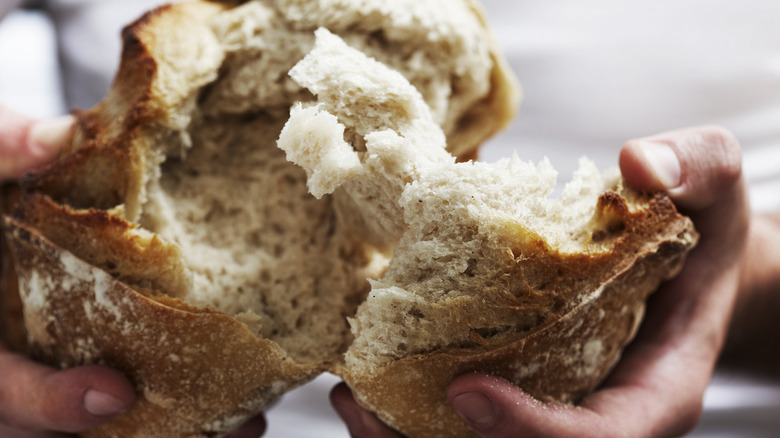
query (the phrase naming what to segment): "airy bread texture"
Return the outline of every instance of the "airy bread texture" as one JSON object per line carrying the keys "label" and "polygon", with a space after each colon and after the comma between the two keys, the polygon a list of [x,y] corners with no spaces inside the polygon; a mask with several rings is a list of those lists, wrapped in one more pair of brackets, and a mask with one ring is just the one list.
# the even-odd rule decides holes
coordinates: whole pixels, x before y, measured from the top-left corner
{"label": "airy bread texture", "polygon": [[[446,402],[446,387],[457,375],[472,371],[492,372],[521,385],[527,391],[542,400],[572,403],[601,382],[634,334],[642,318],[645,298],[665,279],[679,272],[684,255],[697,240],[690,221],[679,216],[667,198],[639,194],[623,187],[617,172],[604,176],[586,159],[558,198],[550,198],[557,176],[547,160],[535,165],[514,157],[493,163],[457,162],[445,149],[445,136],[417,90],[401,75],[347,45],[336,36],[320,28],[315,49],[291,70],[291,77],[318,97],[317,105],[295,105],[278,143],[290,160],[306,169],[310,193],[318,197],[332,193],[339,216],[361,215],[351,228],[358,236],[370,236],[377,244],[396,243],[386,274],[371,283],[371,291],[350,322],[354,339],[337,371],[352,388],[358,400],[388,423],[411,436],[473,436]],[[349,130],[365,140],[356,145],[344,141]]]}
{"label": "airy bread texture", "polygon": [[82,113],[65,157],[24,181],[24,193],[13,216],[3,218],[14,259],[31,353],[62,368],[101,362],[124,371],[138,388],[138,403],[129,413],[83,435],[90,437],[222,437],[290,389],[327,370],[343,376],[361,403],[409,436],[470,436],[470,432],[446,403],[445,388],[457,374],[479,370],[507,377],[541,400],[574,402],[601,382],[637,329],[647,295],[678,270],[696,239],[690,220],[679,215],[667,197],[639,194],[623,187],[618,174],[603,176],[586,160],[558,199],[550,199],[556,173],[546,161],[534,166],[515,157],[494,163],[455,162],[473,155],[476,146],[509,120],[519,97],[476,4],[467,0],[361,1],[247,1],[178,3],[155,11],[125,29],[122,65],[108,97],[95,108]]}

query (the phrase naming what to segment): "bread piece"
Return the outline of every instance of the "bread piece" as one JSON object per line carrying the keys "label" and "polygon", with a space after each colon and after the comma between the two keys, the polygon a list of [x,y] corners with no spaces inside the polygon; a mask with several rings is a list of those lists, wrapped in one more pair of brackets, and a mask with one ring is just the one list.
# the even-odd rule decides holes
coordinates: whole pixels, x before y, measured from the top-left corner
{"label": "bread piece", "polygon": [[[273,402],[280,394],[339,364],[353,337],[346,322],[369,291],[368,277],[377,278],[385,267],[381,252],[389,250],[393,242],[362,238],[350,227],[355,221],[337,213],[333,196],[318,200],[307,193],[305,171],[289,163],[275,143],[295,101],[312,101],[314,96],[287,76],[290,68],[312,48],[315,28],[326,26],[352,44],[397,69],[423,92],[456,155],[470,156],[480,142],[507,123],[517,103],[518,91],[487,29],[479,6],[467,0],[385,1],[254,1],[242,2],[197,1],[166,6],[149,13],[123,31],[124,48],[119,71],[106,99],[93,109],[76,112],[79,122],[62,158],[44,170],[24,178],[24,194],[13,216],[4,218],[4,228],[14,257],[30,348],[36,358],[62,368],[99,362],[126,372],[138,390],[138,405],[120,418],[83,435],[92,437],[221,436]],[[344,132],[358,148],[363,138],[353,132]]]}
{"label": "bread piece", "polygon": [[[290,160],[307,170],[309,189],[317,198],[332,192],[339,216],[354,217],[352,230],[378,244],[397,241],[386,274],[371,283],[371,291],[350,322],[354,339],[337,371],[348,383],[359,402],[395,428],[412,437],[474,436],[446,402],[446,388],[457,375],[475,371],[491,373],[509,379],[540,400],[573,403],[597,386],[614,365],[642,319],[645,299],[664,280],[676,275],[697,237],[690,220],[678,214],[668,197],[639,193],[624,187],[618,174],[603,176],[585,159],[559,198],[551,199],[556,174],[546,160],[535,166],[515,157],[492,163],[458,163],[445,149],[445,136],[418,92],[403,76],[345,44],[336,36],[321,28],[314,50],[292,69],[290,76],[317,96],[318,104],[295,106],[278,142]],[[352,131],[364,141],[349,145],[343,133]]]}

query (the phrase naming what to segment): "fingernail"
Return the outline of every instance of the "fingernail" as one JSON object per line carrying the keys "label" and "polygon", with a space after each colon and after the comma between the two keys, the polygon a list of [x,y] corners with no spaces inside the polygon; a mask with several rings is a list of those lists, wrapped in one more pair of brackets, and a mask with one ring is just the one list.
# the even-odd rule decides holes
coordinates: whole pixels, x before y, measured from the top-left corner
{"label": "fingernail", "polygon": [[462,418],[473,425],[484,427],[490,425],[494,422],[496,414],[494,406],[491,400],[481,393],[466,393],[456,396],[452,401],[453,407]]}
{"label": "fingernail", "polygon": [[644,141],[639,144],[642,152],[646,161],[650,166],[657,180],[667,189],[673,189],[679,187],[681,183],[681,167],[679,159],[675,151],[667,144]]}
{"label": "fingernail", "polygon": [[29,138],[30,142],[40,150],[45,155],[52,155],[60,150],[64,145],[67,140],[75,119],[71,116],[62,116],[54,118],[41,120],[33,125],[30,131]]}
{"label": "fingernail", "polygon": [[88,390],[84,397],[84,404],[85,408],[90,414],[101,417],[117,415],[127,410],[127,406],[119,400],[107,394],[94,390]]}

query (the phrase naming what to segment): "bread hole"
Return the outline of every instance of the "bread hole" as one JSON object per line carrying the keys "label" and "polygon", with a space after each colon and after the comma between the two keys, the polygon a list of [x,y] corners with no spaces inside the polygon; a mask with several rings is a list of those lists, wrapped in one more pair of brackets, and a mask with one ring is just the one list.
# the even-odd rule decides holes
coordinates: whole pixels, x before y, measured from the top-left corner
{"label": "bread hole", "polygon": [[619,234],[626,230],[626,225],[624,221],[620,220],[619,221],[615,221],[609,224],[607,231],[609,234],[614,235]]}
{"label": "bread hole", "polygon": [[300,183],[300,179],[296,177],[296,176],[289,173],[283,173],[279,179],[279,181],[283,184],[287,186],[296,186]]}
{"label": "bread hole", "polygon": [[220,201],[216,200],[212,200],[209,210],[204,219],[206,223],[212,222],[216,216],[220,216],[224,215],[224,207]]}
{"label": "bread hole", "polygon": [[231,62],[225,62],[218,68],[218,73],[217,80],[205,85],[198,93],[197,100],[197,105],[201,107],[205,106],[210,97],[215,89],[215,86],[220,83],[223,79],[227,77],[230,71]]}
{"label": "bread hole", "polygon": [[527,279],[522,281],[527,285],[527,289],[520,289],[520,292],[532,295],[538,298],[545,294],[560,284],[562,278],[565,278],[565,272],[559,267],[554,270],[552,266],[546,266],[540,270],[533,271],[533,274],[529,276],[533,278],[533,282],[528,283]]}
{"label": "bread hole", "polygon": [[546,281],[533,286],[530,291],[531,292],[539,294],[538,293],[537,291],[542,291],[546,290],[551,287],[552,284],[554,284],[552,279],[551,281]]}
{"label": "bread hole", "polygon": [[262,243],[262,234],[258,229],[249,233],[245,236],[245,240],[248,245],[252,247],[260,247]]}
{"label": "bread hole", "polygon": [[608,235],[607,235],[606,231],[602,230],[596,230],[592,232],[591,237],[591,241],[597,243],[602,242],[606,239]]}
{"label": "bread hole", "polygon": [[283,226],[280,223],[276,222],[272,222],[270,226],[270,227],[274,234],[283,234],[285,230]]}
{"label": "bread hole", "polygon": [[463,91],[463,89],[468,87],[468,84],[464,85],[458,75],[451,73],[449,76],[450,91],[453,96],[460,95]]}
{"label": "bread hole", "polygon": [[266,284],[271,282],[271,275],[269,271],[267,270],[262,270],[260,273],[260,279],[263,283],[267,283]]}
{"label": "bread hole", "polygon": [[118,272],[117,271],[118,266],[117,265],[114,261],[108,260],[104,262],[103,267],[104,270],[114,275]]}
{"label": "bread hole", "polygon": [[620,220],[615,220],[608,223],[606,229],[594,230],[591,235],[591,241],[597,243],[610,239],[617,237],[623,233],[626,229],[626,225],[624,221]]}
{"label": "bread hole", "polygon": [[470,331],[471,333],[476,335],[483,339],[488,339],[511,330],[513,326],[507,325],[502,326],[494,327],[487,327],[471,328]]}
{"label": "bread hole", "polygon": [[411,316],[418,319],[421,319],[425,317],[424,313],[419,310],[418,308],[414,307],[407,312],[409,316]]}
{"label": "bread hole", "polygon": [[464,273],[467,277],[474,277],[476,276],[475,272],[478,261],[474,258],[470,258],[467,262],[467,267]]}
{"label": "bread hole", "polygon": [[486,341],[498,336],[526,332],[530,330],[537,325],[536,319],[538,318],[532,317],[526,322],[513,325],[503,325],[491,327],[481,327],[469,328],[473,339],[476,335],[478,341],[480,339]]}
{"label": "bread hole", "polygon": [[384,30],[380,29],[373,32],[369,34],[369,40],[372,46],[378,47],[382,52],[386,51],[390,44]]}

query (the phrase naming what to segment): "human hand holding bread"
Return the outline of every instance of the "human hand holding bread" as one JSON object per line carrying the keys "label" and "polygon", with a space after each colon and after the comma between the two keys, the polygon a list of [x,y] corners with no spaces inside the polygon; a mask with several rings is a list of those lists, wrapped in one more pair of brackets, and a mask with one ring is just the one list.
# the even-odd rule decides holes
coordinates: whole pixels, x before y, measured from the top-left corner
{"label": "human hand holding bread", "polygon": [[[676,436],[686,433],[696,424],[702,407],[702,397],[725,339],[737,293],[749,216],[745,187],[741,174],[740,147],[733,135],[719,127],[695,127],[631,141],[624,146],[620,156],[621,169],[628,184],[640,190],[665,191],[692,217],[701,235],[699,246],[691,254],[681,275],[664,286],[650,298],[646,319],[636,339],[625,351],[622,359],[599,389],[574,406],[540,403],[506,380],[481,374],[470,374],[459,377],[448,387],[448,399],[480,437],[551,436],[557,437]],[[333,391],[332,402],[355,436],[398,437],[397,433],[383,425],[370,413],[359,408],[345,386]]]}
{"label": "human hand holding bread", "polygon": [[[8,220],[22,272],[28,324],[38,355],[63,367],[102,361],[122,368],[133,380],[139,399],[133,412],[90,434],[147,434],[165,429],[210,435],[224,433],[285,391],[327,369],[341,374],[363,395],[361,401],[412,434],[468,432],[446,408],[446,385],[465,371],[490,371],[512,379],[542,399],[570,402],[578,400],[605,376],[640,322],[644,300],[662,278],[675,274],[694,237],[687,221],[676,213],[667,199],[634,193],[612,176],[603,177],[586,163],[560,202],[547,201],[551,171],[547,162],[536,166],[513,159],[495,165],[459,164],[444,151],[445,138],[461,157],[504,123],[513,100],[510,81],[501,73],[501,57],[467,37],[487,38],[470,11],[456,17],[454,39],[404,45],[404,21],[385,23],[384,33],[350,34],[354,28],[330,11],[315,10],[288,30],[274,24],[302,17],[294,5],[274,21],[258,2],[234,9],[213,3],[171,7],[145,17],[125,33],[127,51],[115,87],[104,104],[81,115],[68,162],[51,168],[28,181],[30,194],[16,218]],[[346,34],[347,39],[418,81],[422,97],[398,74],[366,61],[332,40],[294,77],[298,87],[282,77],[297,59],[274,59],[275,51],[255,52],[275,38],[305,55],[318,17]],[[453,79],[451,72],[409,71],[390,54],[400,52],[401,59],[424,57],[463,48],[477,57],[457,64],[477,66]],[[294,111],[279,144],[306,173],[288,164],[273,142],[287,118],[286,107],[299,99],[305,103]],[[224,193],[240,183],[251,200],[264,196],[269,205],[251,206]],[[390,266],[365,261],[397,244]],[[156,28],[177,29],[170,45],[156,45]],[[244,34],[234,22],[245,19],[269,30]],[[272,77],[255,88],[243,86],[248,77]],[[406,412],[420,412],[430,420],[403,421]],[[456,385],[481,385],[472,374]],[[282,80],[281,91],[258,88]],[[325,199],[318,203],[306,193],[305,180],[313,194]],[[553,217],[572,228],[549,226]],[[305,316],[315,311],[324,316],[316,322]],[[402,394],[410,403],[386,402]],[[198,63],[184,69],[180,61],[197,59]],[[443,89],[459,92],[442,101]],[[369,293],[364,277],[376,278]],[[301,224],[301,213],[316,220]],[[352,333],[342,322],[351,316]],[[224,228],[237,221],[243,229]],[[245,291],[260,288],[260,297]]]}

